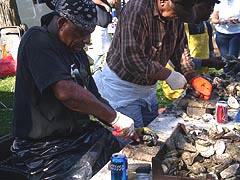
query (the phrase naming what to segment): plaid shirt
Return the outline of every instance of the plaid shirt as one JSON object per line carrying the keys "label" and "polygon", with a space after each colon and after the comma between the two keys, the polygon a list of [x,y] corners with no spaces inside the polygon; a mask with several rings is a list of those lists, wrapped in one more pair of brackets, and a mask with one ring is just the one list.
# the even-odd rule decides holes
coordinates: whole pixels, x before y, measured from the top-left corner
{"label": "plaid shirt", "polygon": [[156,80],[149,78],[154,74],[158,73],[164,67],[170,58],[173,63],[176,70],[180,71],[180,60],[184,45],[184,24],[177,19],[166,21],[160,16],[158,12],[156,0],[132,0],[127,3],[127,5],[122,9],[120,18],[118,22],[117,28],[112,41],[106,60],[111,70],[112,70],[122,79],[140,85],[153,85],[156,81]]}

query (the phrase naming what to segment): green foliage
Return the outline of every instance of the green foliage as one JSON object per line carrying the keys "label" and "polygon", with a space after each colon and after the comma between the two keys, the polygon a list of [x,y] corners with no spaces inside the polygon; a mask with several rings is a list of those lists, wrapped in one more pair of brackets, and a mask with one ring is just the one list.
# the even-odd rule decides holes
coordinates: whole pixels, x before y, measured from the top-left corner
{"label": "green foliage", "polygon": [[14,76],[11,76],[7,77],[0,79],[0,101],[2,104],[3,107],[3,103],[7,108],[12,108],[13,106],[13,98],[15,87],[15,76],[13,77]]}
{"label": "green foliage", "polygon": [[172,101],[168,99],[164,96],[163,91],[161,85],[161,81],[159,81],[157,86],[157,90],[158,104],[159,108],[165,107],[169,105],[169,103],[170,105]]}
{"label": "green foliage", "polygon": [[9,77],[5,77],[0,79],[0,136],[10,133],[11,129],[11,124],[13,112],[13,99],[15,87],[15,76],[11,76]]}
{"label": "green foliage", "polygon": [[8,110],[9,109],[0,109],[0,136],[6,135],[6,134],[10,133],[11,129],[12,113],[13,112],[12,109]]}

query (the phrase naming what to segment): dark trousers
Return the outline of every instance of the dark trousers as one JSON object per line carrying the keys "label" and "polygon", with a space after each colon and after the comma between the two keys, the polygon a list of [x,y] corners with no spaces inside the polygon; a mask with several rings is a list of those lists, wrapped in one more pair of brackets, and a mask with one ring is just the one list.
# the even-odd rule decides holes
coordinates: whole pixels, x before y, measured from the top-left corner
{"label": "dark trousers", "polygon": [[240,53],[240,33],[234,34],[225,34],[218,32],[216,32],[216,42],[218,46],[221,56],[228,55],[234,55],[237,59]]}

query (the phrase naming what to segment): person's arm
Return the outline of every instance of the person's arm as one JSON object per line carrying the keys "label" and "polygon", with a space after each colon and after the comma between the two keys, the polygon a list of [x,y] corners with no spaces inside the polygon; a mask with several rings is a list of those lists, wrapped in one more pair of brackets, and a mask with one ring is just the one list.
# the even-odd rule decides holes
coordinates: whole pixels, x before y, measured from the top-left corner
{"label": "person's arm", "polygon": [[209,52],[210,58],[213,57],[215,57],[214,49],[213,44],[212,37],[213,39],[213,29],[210,23],[208,22],[206,22],[207,27],[208,31],[209,39]]}
{"label": "person's arm", "polygon": [[220,18],[219,17],[219,11],[214,11],[212,14],[212,20],[211,20],[213,24],[218,24],[223,25],[228,23],[228,21],[224,19]]}
{"label": "person's arm", "polygon": [[211,20],[213,24],[218,24],[219,22],[219,12],[217,11],[213,11]]}
{"label": "person's arm", "polygon": [[110,12],[111,11],[111,7],[108,7],[110,6],[106,3],[105,3],[101,0],[93,0],[94,3],[98,5],[102,6],[107,10],[105,11]]}
{"label": "person's arm", "polygon": [[[154,60],[154,54],[157,53],[157,49],[153,46],[146,52],[146,43],[149,42],[149,37],[150,35],[148,31],[149,27],[147,26],[153,24],[150,22],[148,17],[144,16],[144,12],[140,10],[133,13],[131,6],[128,6],[123,9],[118,23],[120,28],[121,28],[120,33],[121,33],[119,38],[121,38],[120,47],[121,56],[124,63],[124,67],[127,71],[131,72],[135,72],[139,77],[147,77],[149,82],[153,82],[156,80],[167,80],[170,76],[172,74],[171,78],[179,73],[172,73],[172,71],[162,66],[158,60]],[[151,58],[149,55],[148,51],[152,51]]]}
{"label": "person's arm", "polygon": [[101,102],[90,92],[82,87],[71,80],[60,80],[52,86],[53,91],[57,99],[61,101],[66,107],[74,111],[83,112],[81,113],[91,114],[99,118],[103,119],[108,123],[110,124],[116,117],[116,113],[112,108]]}
{"label": "person's arm", "polygon": [[60,101],[68,108],[74,111],[83,112],[81,113],[91,114],[103,120],[107,123],[112,125],[114,128],[113,135],[122,137],[126,139],[131,138],[129,137],[133,136],[137,142],[139,139],[136,135],[136,134],[134,130],[134,121],[130,118],[121,113],[114,110],[108,105],[100,101],[89,91],[85,89],[81,86],[71,80],[61,80],[56,82],[56,83],[52,85],[52,89],[56,98]]}

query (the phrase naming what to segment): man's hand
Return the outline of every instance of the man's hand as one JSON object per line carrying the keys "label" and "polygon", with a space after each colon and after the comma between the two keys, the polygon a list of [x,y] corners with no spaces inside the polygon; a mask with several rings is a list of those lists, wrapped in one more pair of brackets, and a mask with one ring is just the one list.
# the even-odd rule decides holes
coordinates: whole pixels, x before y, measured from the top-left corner
{"label": "man's hand", "polygon": [[182,54],[182,58],[180,64],[181,62],[181,69],[183,74],[188,74],[194,72],[195,66],[195,65],[192,60],[192,57],[190,57],[190,53],[189,49],[185,48],[183,53]]}
{"label": "man's hand", "polygon": [[132,119],[129,117],[119,112],[116,112],[117,114],[116,118],[114,120],[111,124],[113,126],[114,130],[112,133],[114,136],[119,136],[125,139],[127,139],[131,138],[134,134],[135,130],[134,132],[134,123],[133,119]]}
{"label": "man's hand", "polygon": [[218,22],[218,24],[223,25],[227,24],[229,21],[222,18],[220,18]]}
{"label": "man's hand", "polygon": [[216,68],[214,69],[218,70],[222,69],[225,65],[226,63],[222,61],[222,57],[214,57],[207,59],[203,59],[202,61],[202,65],[203,67]]}
{"label": "man's hand", "polygon": [[169,76],[166,80],[167,84],[169,85],[172,90],[183,89],[187,83],[186,79],[185,78],[181,73],[174,71],[172,71]]}
{"label": "man's hand", "polygon": [[200,98],[204,98],[202,99],[207,100],[210,98],[212,91],[212,84],[206,79],[202,77],[198,76],[199,77],[195,77],[190,80],[190,83],[193,88],[200,94]]}

